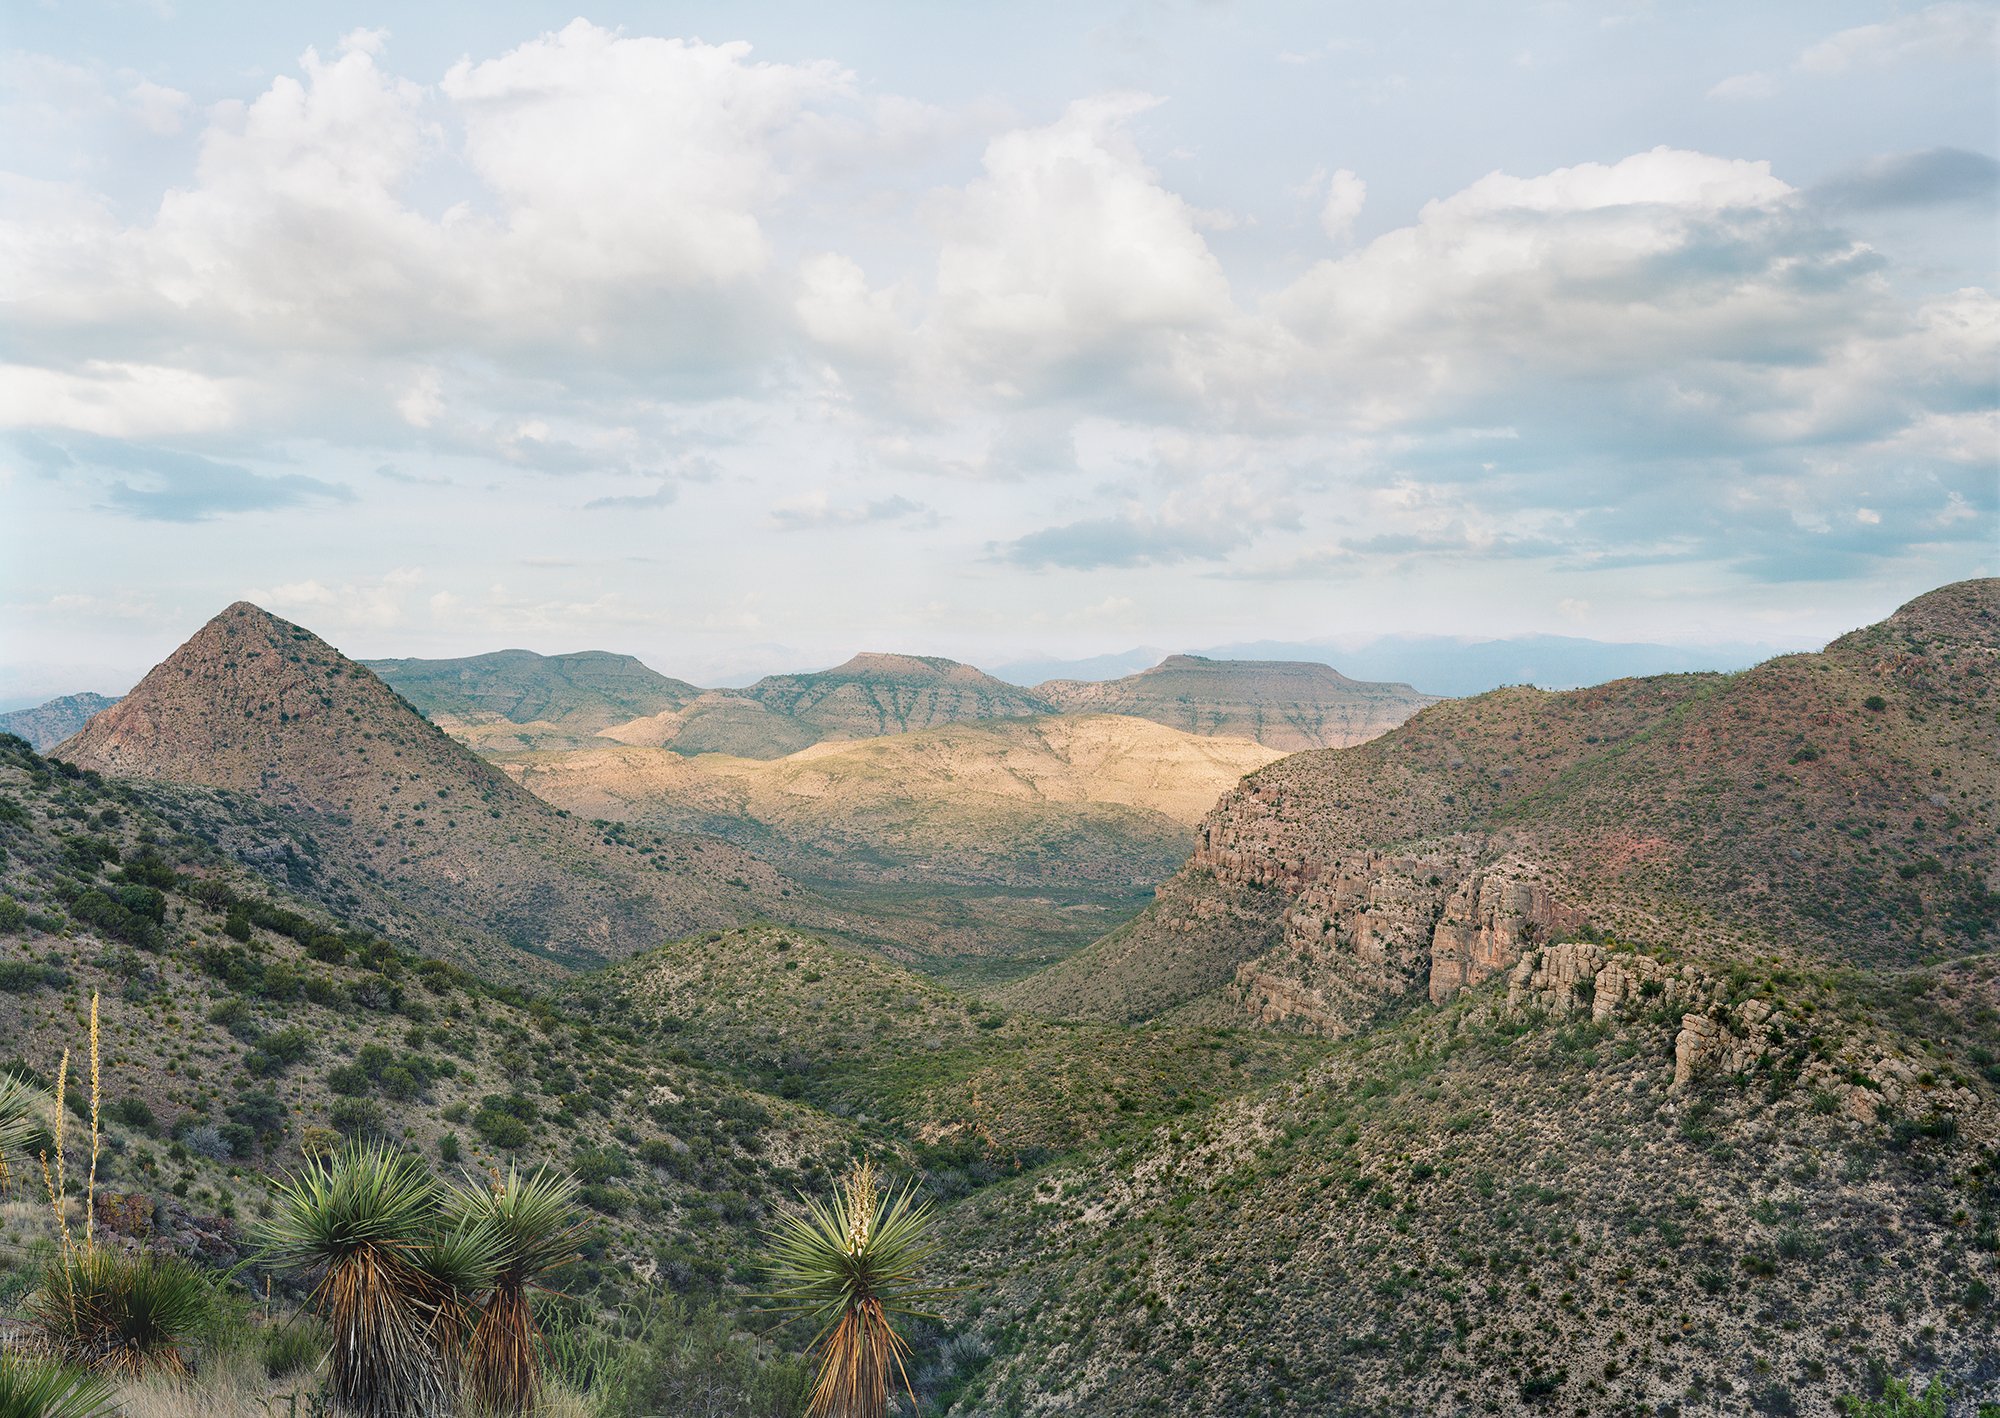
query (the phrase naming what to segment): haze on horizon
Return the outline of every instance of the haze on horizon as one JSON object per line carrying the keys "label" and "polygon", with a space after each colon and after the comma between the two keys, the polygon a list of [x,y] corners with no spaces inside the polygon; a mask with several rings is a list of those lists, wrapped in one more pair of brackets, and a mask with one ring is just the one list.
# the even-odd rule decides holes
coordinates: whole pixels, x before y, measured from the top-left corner
{"label": "haze on horizon", "polygon": [[974,661],[1410,632],[1813,646],[1941,583],[1995,572],[2000,518],[2000,305],[1996,305],[1995,5],[1562,5],[1509,15],[1428,3],[1376,14],[1301,4],[1150,3],[1007,7],[630,6],[313,4],[260,10],[84,0],[12,11],[0,30],[0,699],[125,686],[226,603],[248,597],[361,657],[612,648],[690,679],[831,663],[867,647]]}

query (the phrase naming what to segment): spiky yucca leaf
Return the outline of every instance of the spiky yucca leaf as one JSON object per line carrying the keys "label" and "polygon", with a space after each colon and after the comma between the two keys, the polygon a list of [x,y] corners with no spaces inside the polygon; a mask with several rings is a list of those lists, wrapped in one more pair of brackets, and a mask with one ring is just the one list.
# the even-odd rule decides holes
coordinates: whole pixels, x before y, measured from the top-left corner
{"label": "spiky yucca leaf", "polygon": [[277,1214],[260,1229],[266,1255],[274,1262],[318,1275],[312,1301],[334,1333],[329,1371],[335,1400],[344,1410],[370,1418],[399,1418],[443,1412],[448,1400],[448,1363],[440,1345],[440,1279],[427,1267],[434,1264],[463,1274],[475,1266],[472,1240],[457,1237],[438,1247],[439,1212],[436,1187],[419,1161],[379,1145],[355,1145],[309,1163],[302,1172],[280,1179],[272,1188]]}
{"label": "spiky yucca leaf", "polygon": [[497,1265],[491,1290],[477,1317],[466,1351],[466,1379],[473,1396],[489,1411],[519,1414],[532,1404],[541,1385],[536,1343],[539,1337],[528,1294],[547,1275],[575,1260],[585,1223],[576,1207],[577,1181],[569,1175],[545,1166],[525,1175],[510,1167],[504,1179],[452,1189],[446,1200],[447,1213],[460,1225],[490,1225],[497,1238]]}
{"label": "spiky yucca leaf", "polygon": [[915,1399],[903,1362],[910,1351],[895,1318],[932,1318],[916,1306],[951,1292],[948,1287],[924,1286],[919,1271],[937,1248],[931,1235],[932,1205],[905,1186],[882,1195],[873,1165],[862,1162],[839,1184],[829,1202],[802,1196],[803,1212],[782,1214],[767,1236],[766,1266],[782,1308],[814,1318],[822,1325],[812,1344],[819,1357],[819,1373],[808,1412],[811,1418],[882,1418],[895,1380]]}
{"label": "spiky yucca leaf", "polygon": [[117,1410],[110,1381],[98,1376],[45,1363],[34,1362],[17,1355],[0,1353],[0,1418],[110,1418]]}
{"label": "spiky yucca leaf", "polygon": [[43,1090],[12,1074],[0,1073],[0,1188],[4,1188],[10,1175],[10,1159],[19,1159],[26,1154],[30,1142],[44,1125],[53,1108],[53,1102]]}
{"label": "spiky yucca leaf", "polygon": [[61,1360],[93,1370],[137,1376],[154,1370],[178,1374],[187,1370],[186,1348],[213,1308],[214,1293],[206,1278],[176,1256],[132,1255],[102,1246],[73,1248],[50,1257],[28,1308],[43,1343]]}

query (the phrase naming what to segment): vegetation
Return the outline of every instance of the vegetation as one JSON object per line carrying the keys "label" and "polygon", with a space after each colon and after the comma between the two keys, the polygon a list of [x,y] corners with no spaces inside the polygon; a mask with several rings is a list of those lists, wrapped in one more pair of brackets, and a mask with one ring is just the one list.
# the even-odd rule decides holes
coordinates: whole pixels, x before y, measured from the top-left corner
{"label": "vegetation", "polygon": [[36,1361],[14,1353],[0,1352],[0,1418],[110,1418],[116,1411],[113,1385],[101,1376]]}
{"label": "vegetation", "polygon": [[883,1418],[894,1386],[899,1386],[916,1401],[904,1363],[911,1349],[897,1321],[921,1317],[916,1307],[946,1292],[923,1284],[920,1271],[935,1250],[930,1202],[915,1198],[907,1187],[882,1192],[876,1167],[863,1160],[837,1186],[830,1202],[802,1197],[804,1211],[782,1213],[770,1236],[767,1265],[774,1283],[773,1298],[820,1324],[813,1341],[819,1368],[809,1410],[810,1418]]}
{"label": "vegetation", "polygon": [[453,1227],[467,1234],[486,1233],[493,1238],[494,1263],[490,1288],[479,1304],[466,1351],[468,1389],[483,1408],[496,1412],[522,1413],[537,1397],[541,1380],[537,1355],[538,1331],[530,1305],[531,1291],[547,1277],[576,1260],[585,1229],[577,1210],[577,1180],[544,1167],[525,1175],[510,1167],[504,1179],[496,1178],[492,1186],[454,1189],[445,1197],[445,1210]]}

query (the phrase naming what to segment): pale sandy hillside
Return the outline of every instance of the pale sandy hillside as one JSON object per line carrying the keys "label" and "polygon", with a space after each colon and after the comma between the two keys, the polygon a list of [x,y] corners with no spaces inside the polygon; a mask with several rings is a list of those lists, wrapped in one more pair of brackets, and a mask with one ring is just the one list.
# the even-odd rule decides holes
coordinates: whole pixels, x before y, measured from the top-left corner
{"label": "pale sandy hillside", "polygon": [[1191,826],[1240,778],[1281,755],[1248,740],[1200,737],[1130,716],[1092,715],[959,724],[857,741],[821,743],[772,761],[713,755],[690,757],[662,749],[625,746],[557,754],[517,754],[500,760],[510,774],[544,799],[586,817],[720,831],[737,818],[740,832],[766,849],[870,867],[897,879],[913,869],[943,880],[1134,879],[1161,852],[1191,839]]}

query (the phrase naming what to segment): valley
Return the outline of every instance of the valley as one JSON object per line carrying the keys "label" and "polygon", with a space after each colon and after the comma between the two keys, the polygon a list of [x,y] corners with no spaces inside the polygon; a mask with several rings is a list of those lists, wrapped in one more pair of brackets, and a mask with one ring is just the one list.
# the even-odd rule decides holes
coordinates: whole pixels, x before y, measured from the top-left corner
{"label": "valley", "polygon": [[[592,1238],[561,1302],[661,1394],[691,1394],[676,1348],[620,1329],[633,1304],[712,1317],[716,1412],[751,1414],[806,1338],[759,1307],[759,1230],[862,1155],[912,1179],[940,1209],[942,1273],[961,1285],[915,1333],[923,1411],[956,1414],[1814,1414],[1904,1377],[2000,1398],[2000,582],[1947,585],[1825,648],[1730,675],[1664,675],[1557,693],[1515,688],[1417,706],[1391,725],[1308,705],[1321,673],[1169,664],[1059,704],[946,661],[867,655],[832,672],[709,692],[608,654],[366,666],[254,605],[226,609],[123,699],[48,753],[0,739],[0,1060],[44,1082],[98,994],[111,1092],[106,1185],[148,1197],[159,1236],[218,1271],[242,1262],[273,1172],[342,1140],[388,1139],[440,1169],[552,1161],[580,1177]],[[736,751],[692,751],[680,734],[724,700]],[[33,1227],[0,1241],[0,1269],[27,1265]]]}

